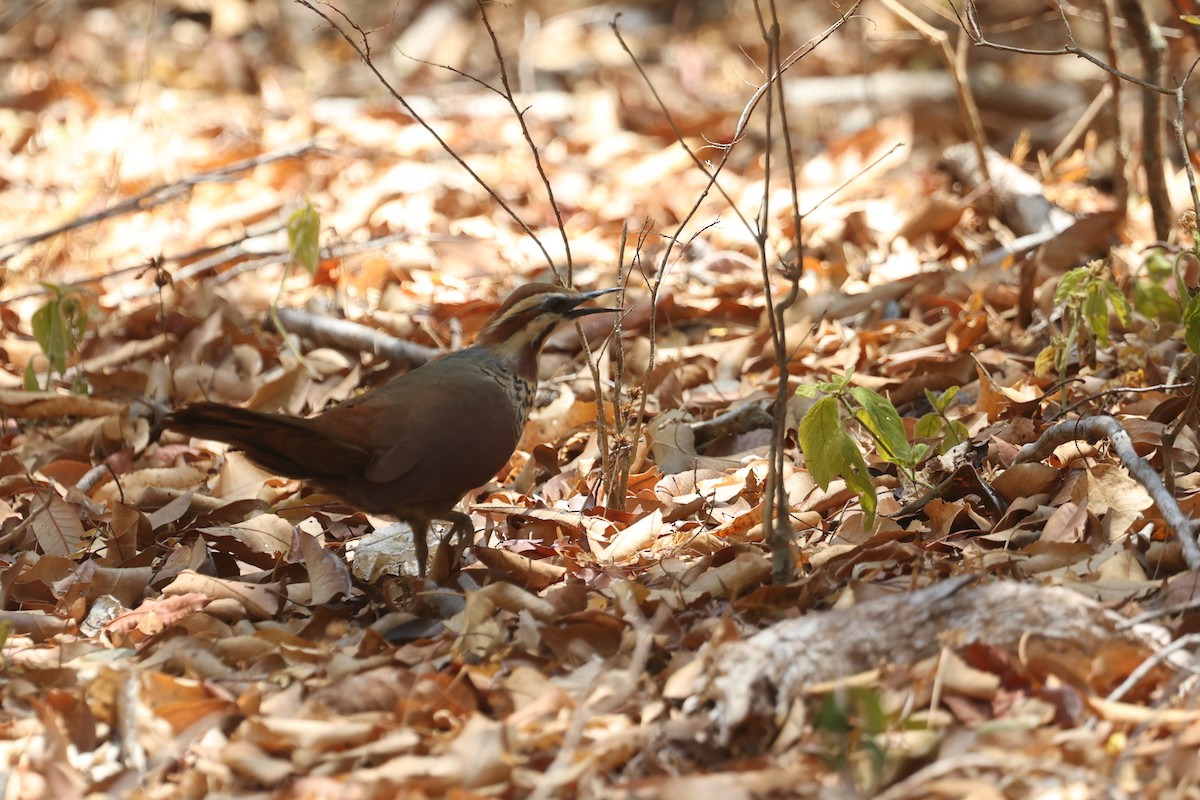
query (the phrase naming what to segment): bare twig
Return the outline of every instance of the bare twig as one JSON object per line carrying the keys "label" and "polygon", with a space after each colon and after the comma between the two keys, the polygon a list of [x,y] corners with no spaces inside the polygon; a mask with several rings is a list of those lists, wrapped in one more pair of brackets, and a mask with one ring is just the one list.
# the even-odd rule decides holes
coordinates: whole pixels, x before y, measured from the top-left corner
{"label": "bare twig", "polygon": [[0,263],[4,263],[25,248],[65,232],[85,227],[120,215],[147,210],[181,197],[198,184],[227,181],[237,174],[262,165],[284,160],[298,158],[319,149],[314,143],[308,143],[299,146],[257,156],[217,169],[192,175],[170,183],[157,185],[116,203],[102,211],[80,217],[49,229],[8,242],[0,246]]}
{"label": "bare twig", "polygon": [[[690,219],[711,190],[715,189],[751,235],[756,233],[753,225],[741,212],[737,205],[718,182],[718,177],[731,155],[733,146],[742,138],[748,126],[752,113],[777,76],[773,73],[757,87],[751,98],[744,107],[729,144],[723,146],[721,158],[715,166],[709,167],[688,145],[669,110],[634,54],[622,37],[615,18],[610,26],[623,49],[629,57],[651,93],[673,132],[677,142],[685,151],[694,164],[709,180],[687,219]],[[856,14],[862,0],[855,0],[839,19],[820,34],[812,38],[781,62],[779,72],[786,71],[805,55],[828,38]],[[662,260],[665,265],[676,240],[672,240]]]}
{"label": "bare twig", "polygon": [[362,42],[358,41],[338,23],[308,0],[293,0],[324,20],[359,56],[379,82],[405,111],[425,130],[450,158],[458,164],[526,234],[540,251],[553,272],[556,268],[554,261],[536,233],[516,212],[451,146],[399,91],[394,88],[383,75],[372,59],[368,37],[364,30],[338,10],[333,9],[359,36]]}
{"label": "bare twig", "polygon": [[[777,306],[772,295],[767,240],[767,231],[770,219],[769,202],[771,137],[776,92],[781,106],[785,103],[781,85],[782,75],[801,58],[834,33],[856,13],[861,2],[855,2],[834,24],[786,57],[782,56],[778,21],[773,1],[770,8],[772,22],[769,27],[756,0],[755,7],[763,39],[768,45],[767,77],[758,87],[744,107],[729,144],[723,147],[721,157],[715,166],[710,167],[689,147],[666,105],[621,35],[615,20],[610,24],[614,34],[646,84],[681,146],[709,182],[678,226],[662,257],[659,281],[670,262],[671,251],[711,190],[717,191],[756,241],[763,278],[768,317],[779,365],[779,376],[768,480],[764,503],[776,513],[764,513],[775,561],[773,570],[776,582],[787,582],[791,573],[790,540],[786,495],[782,482],[784,425],[786,418],[788,350],[784,334],[783,312],[794,303],[798,294],[802,257],[800,229],[803,215],[799,208],[796,166],[791,156],[792,147],[787,137],[786,112],[780,112],[792,186],[792,219],[796,244],[793,260],[786,268],[790,284],[789,291]],[[753,223],[745,216],[721,186],[718,177],[731,155],[733,146],[741,139],[757,106],[765,98],[766,137],[763,196],[757,220]],[[644,410],[646,398],[643,392],[642,405]]]}
{"label": "bare twig", "polygon": [[1200,393],[1196,392],[1194,387],[1200,384],[1200,360],[1193,359],[1190,368],[1191,385],[1193,390],[1188,397],[1186,407],[1173,424],[1164,431],[1162,438],[1162,453],[1166,491],[1173,496],[1175,487],[1174,476],[1174,449],[1175,441],[1186,424],[1195,417],[1200,399]]}
{"label": "bare twig", "polygon": [[[1119,686],[1109,693],[1105,699],[1111,702],[1117,702],[1132,689],[1155,667],[1168,659],[1172,654],[1181,649],[1193,647],[1200,643],[1200,634],[1187,634],[1158,649],[1134,669]],[[1190,658],[1185,660],[1181,659],[1174,659],[1178,662],[1172,666],[1178,667],[1190,662]]]}
{"label": "bare twig", "polygon": [[[607,398],[613,414],[611,428],[608,421],[604,393],[597,391],[597,433],[601,454],[601,472],[607,498],[605,502],[610,508],[615,501],[620,509],[624,508],[635,438],[629,436],[627,418],[623,411],[626,396],[624,388],[626,373],[625,354],[623,342],[623,315],[618,315],[614,326],[611,356],[613,362],[612,391]],[[624,267],[628,236],[628,225],[623,225],[618,251],[618,283],[623,308],[629,276],[640,261],[640,249],[650,228],[646,224],[639,234],[634,255],[627,271]],[[598,367],[589,359],[596,387],[601,386]],[[651,342],[653,343],[654,311],[651,307]],[[652,288],[652,303],[657,287]],[[641,391],[644,397],[646,387],[643,383]],[[649,369],[644,379],[649,379]]]}
{"label": "bare twig", "polygon": [[1111,106],[1113,89],[1111,82],[1104,85],[1068,132],[1059,142],[1049,157],[1049,161],[1053,164],[1058,162],[1065,158],[1068,154],[1087,133],[1095,127],[1095,121],[1103,110]]}
{"label": "bare twig", "polygon": [[[1165,173],[1166,159],[1164,152],[1164,99],[1161,92],[1146,92],[1143,96],[1142,125],[1142,163],[1156,234],[1159,239],[1168,239],[1173,220]],[[1147,81],[1160,86],[1165,75],[1165,57],[1166,44],[1158,27],[1149,17],[1145,7],[1140,0],[1118,0],[1118,5],[1130,27],[1133,38],[1142,59]]]}
{"label": "bare twig", "polygon": [[[787,491],[784,483],[785,453],[789,391],[787,366],[791,355],[788,348],[785,314],[795,303],[799,295],[803,260],[803,213],[799,205],[798,172],[788,123],[786,95],[783,84],[784,74],[779,60],[781,47],[778,13],[774,0],[770,0],[771,25],[767,28],[759,12],[760,29],[768,44],[769,69],[776,77],[774,84],[790,190],[793,245],[791,255],[783,264],[788,283],[788,291],[778,303],[774,302],[766,258],[765,226],[760,244],[760,254],[762,258],[765,298],[771,335],[775,350],[777,381],[773,410],[768,474],[763,501],[763,520],[772,556],[772,577],[775,584],[784,584],[790,581],[793,569],[792,540],[795,533],[790,521]],[[767,202],[769,178],[765,178],[762,222],[768,223]],[[768,96],[767,163],[772,145],[770,133],[770,100]]]}
{"label": "bare twig", "polygon": [[982,185],[991,185],[985,153],[987,145],[977,105],[970,90],[966,67],[966,50],[964,46],[965,39],[960,38],[958,48],[951,46],[948,35],[927,23],[896,0],[882,0],[887,8],[902,19],[922,36],[939,48],[943,59],[953,78],[959,106],[967,125],[983,177]]}
{"label": "bare twig", "polygon": [[626,437],[629,448],[623,456],[613,460],[614,482],[621,491],[620,501],[624,504],[624,493],[626,489],[632,463],[631,459],[641,438],[649,395],[646,385],[650,378],[657,356],[657,316],[658,302],[666,269],[660,269],[652,281],[646,273],[641,255],[644,244],[649,232],[648,222],[640,231],[632,260],[630,264],[630,272],[637,268],[649,290],[650,313],[648,323],[648,337],[650,350],[642,385],[639,394],[639,402],[637,410],[633,417],[632,429],[625,428]]}
{"label": "bare twig", "polygon": [[1192,164],[1185,131],[1185,96],[1184,91],[1200,60],[1193,61],[1184,79],[1175,90],[1176,114],[1172,122],[1173,131],[1179,148],[1184,157],[1183,161],[1193,205],[1193,210],[1200,219],[1200,193],[1198,193],[1196,177]]}
{"label": "bare twig", "polygon": [[[832,198],[839,194],[852,183],[864,176],[889,157],[898,149],[905,146],[905,142],[897,142],[885,152],[869,163],[860,168],[843,182],[816,201],[808,208],[800,213],[801,218],[811,214]],[[792,155],[789,149],[788,156],[790,161]]]}
{"label": "bare twig", "polygon": [[1139,86],[1144,89],[1162,94],[1174,94],[1174,90],[1145,80],[1120,70],[1088,52],[1076,43],[1065,13],[1059,5],[1060,17],[1065,25],[1069,44],[1054,50],[1046,50],[1026,48],[1002,44],[986,39],[983,35],[976,14],[974,0],[968,0],[965,4],[966,14],[965,19],[953,5],[963,27],[967,32],[974,44],[1003,52],[1010,52],[1028,55],[1049,56],[1071,55],[1081,58],[1108,73],[1117,76],[1122,80]]}
{"label": "bare twig", "polygon": [[[623,492],[618,495],[613,489],[613,477],[614,449],[619,446],[622,424],[620,405],[623,394],[624,348],[622,344],[622,324],[624,314],[618,314],[614,324],[612,358],[616,362],[613,378],[613,390],[611,394],[601,391],[603,383],[598,360],[592,358],[586,337],[580,337],[596,391],[595,401],[597,410],[596,426],[597,442],[601,457],[601,473],[604,486],[609,495],[606,503],[611,503],[615,496],[623,504]],[[618,248],[617,268],[618,306],[624,309],[627,278],[624,266],[628,229],[627,224],[622,226],[621,236]],[[613,409],[613,423],[609,424],[606,407],[606,399],[610,401]]]}
{"label": "bare twig", "polygon": [[[1109,106],[1111,110],[1111,120],[1115,145],[1112,169],[1113,173],[1113,193],[1117,207],[1123,212],[1127,212],[1129,199],[1129,177],[1126,172],[1129,153],[1129,143],[1127,139],[1126,128],[1121,110],[1122,82],[1118,75],[1109,73],[1107,84],[1110,88]],[[1103,0],[1100,5],[1104,23],[1105,45],[1106,56],[1112,65],[1119,68],[1119,50],[1117,45],[1116,22],[1116,0]]]}
{"label": "bare twig", "polygon": [[[566,285],[573,285],[573,263],[569,241],[561,211],[555,199],[552,184],[544,168],[539,149],[534,141],[525,119],[525,112],[517,106],[511,86],[502,50],[495,32],[488,17],[484,0],[476,0],[482,20],[490,39],[499,69],[503,89],[500,93],[508,102],[534,160],[535,167],[545,190],[563,243],[567,272],[565,280]],[[556,266],[552,263],[550,267],[556,278],[561,283],[564,279],[558,274]]]}
{"label": "bare twig", "polygon": [[[960,22],[975,44],[1000,51],[1042,56],[1071,55],[1081,58],[1121,80],[1139,86],[1147,92],[1143,105],[1143,166],[1157,237],[1165,240],[1169,235],[1173,220],[1164,171],[1166,161],[1163,151],[1163,115],[1161,94],[1177,97],[1177,104],[1182,103],[1182,87],[1168,88],[1163,84],[1166,43],[1161,31],[1147,16],[1143,4],[1135,0],[1116,0],[1141,54],[1147,78],[1139,78],[1121,70],[1086,51],[1077,44],[1066,11],[1061,2],[1056,4],[1068,44],[1057,50],[1037,50],[996,43],[983,36],[976,14],[975,0],[965,0],[966,17],[959,15]],[[1182,151],[1185,167],[1191,175],[1189,151],[1183,139]],[[1195,194],[1194,204],[1200,205]]]}

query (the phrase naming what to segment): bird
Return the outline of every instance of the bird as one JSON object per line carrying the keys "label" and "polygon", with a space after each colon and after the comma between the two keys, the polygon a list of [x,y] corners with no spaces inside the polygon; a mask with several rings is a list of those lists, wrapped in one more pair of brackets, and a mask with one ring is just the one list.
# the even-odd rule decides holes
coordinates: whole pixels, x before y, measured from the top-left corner
{"label": "bird", "polygon": [[533,403],[537,382],[537,363],[544,341],[562,324],[587,315],[620,311],[610,307],[581,307],[585,302],[617,290],[613,288],[584,292],[547,283],[528,283],[511,292],[484,325],[472,345],[432,361],[308,418],[258,411],[211,402],[190,403],[163,417],[162,426],[193,438],[225,442],[271,473],[304,481],[365,512],[389,516],[411,526],[419,577],[425,578],[430,523],[451,523],[448,535],[464,541],[475,532],[470,517],[455,508],[467,492],[493,478],[514,453]]}

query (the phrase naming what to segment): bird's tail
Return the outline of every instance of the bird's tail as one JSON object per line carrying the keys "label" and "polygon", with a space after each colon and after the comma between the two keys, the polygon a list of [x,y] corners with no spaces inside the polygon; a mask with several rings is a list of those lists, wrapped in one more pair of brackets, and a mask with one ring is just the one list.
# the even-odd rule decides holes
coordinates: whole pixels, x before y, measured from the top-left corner
{"label": "bird's tail", "polygon": [[189,405],[166,416],[163,421],[163,427],[197,438],[224,442],[245,453],[253,462],[274,473],[286,477],[307,478],[322,474],[343,475],[349,470],[362,469],[370,455],[357,446],[331,440],[314,430],[309,420],[280,414],[266,413],[214,403],[203,402]]}

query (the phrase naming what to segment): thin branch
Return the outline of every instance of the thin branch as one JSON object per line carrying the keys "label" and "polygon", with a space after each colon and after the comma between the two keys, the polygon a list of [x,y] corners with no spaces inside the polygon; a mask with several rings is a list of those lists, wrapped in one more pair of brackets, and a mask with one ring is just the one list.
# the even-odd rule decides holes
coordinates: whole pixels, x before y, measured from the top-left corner
{"label": "thin branch", "polygon": [[1149,91],[1170,95],[1176,90],[1152,83],[1115,68],[1077,45],[1069,26],[1067,26],[1068,38],[1071,43],[1057,50],[1047,50],[1033,49],[1001,44],[988,40],[983,36],[974,12],[975,5],[974,0],[966,0],[967,15],[965,19],[951,2],[951,6],[959,16],[960,22],[974,44],[999,51],[1042,56],[1074,55],[1119,78]]}
{"label": "thin branch", "polygon": [[1195,213],[1200,219],[1200,194],[1197,189],[1197,183],[1190,156],[1190,149],[1187,142],[1185,130],[1185,100],[1184,89],[1200,62],[1200,57],[1193,62],[1184,79],[1175,91],[1176,109],[1177,113],[1172,122],[1173,131],[1179,148],[1184,157],[1183,161]]}
{"label": "thin branch", "polygon": [[[786,434],[787,384],[787,347],[782,303],[777,307],[772,290],[767,235],[770,219],[771,160],[774,144],[775,103],[777,99],[782,108],[786,101],[779,82],[782,78],[780,59],[781,35],[774,1],[770,0],[771,23],[767,25],[759,0],[755,0],[754,7],[762,38],[767,47],[767,67],[773,79],[768,85],[777,90],[766,92],[766,108],[764,113],[763,188],[756,240],[763,283],[766,315],[774,349],[778,374],[768,458],[768,470],[762,502],[762,521],[772,558],[772,581],[781,586],[791,580],[793,569],[792,541],[794,533],[789,522],[786,489],[783,484],[784,458],[784,441]],[[799,216],[795,163],[789,160],[794,220]],[[799,270],[794,262],[789,271],[792,282],[789,288],[789,298],[793,303],[799,288]],[[785,114],[780,112],[780,127],[785,128]]]}
{"label": "thin branch", "polygon": [[[714,188],[745,227],[753,233],[753,228],[741,212],[736,203],[717,180],[731,153],[732,145],[740,135],[740,131],[736,132],[730,144],[721,146],[722,156],[717,165],[710,170],[688,145],[674,118],[638,59],[625,41],[617,25],[618,16],[609,24],[616,38],[643,80],[675,136],[677,141],[700,171],[710,180],[700,195],[700,203],[707,197],[708,192]],[[694,208],[700,206],[698,202]]]}
{"label": "thin branch", "polygon": [[[610,25],[620,44],[629,57],[651,93],[671,128],[679,144],[709,181],[697,202],[696,207],[706,198],[709,191],[715,188],[751,235],[756,235],[755,229],[740,211],[736,204],[716,180],[731,155],[733,146],[742,138],[747,128],[752,113],[777,76],[773,74],[760,84],[742,111],[729,144],[722,146],[722,155],[716,166],[710,169],[687,144],[673,117],[639,62],[621,35],[614,18]],[[862,0],[855,0],[836,22],[788,56],[780,66],[779,73],[786,71],[805,55],[827,39],[857,13]]]}
{"label": "thin branch", "polygon": [[[547,195],[563,244],[567,268],[566,285],[573,284],[573,260],[563,217],[554,196],[553,188],[542,161],[539,149],[533,140],[525,119],[525,111],[519,108],[515,101],[502,51],[496,34],[488,17],[484,0],[476,0],[485,27],[490,38],[499,69],[503,90],[502,95],[509,104],[520,127],[523,136],[532,155],[536,169]],[[551,269],[558,281],[562,284],[563,280],[558,274],[556,266],[552,262]]]}
{"label": "thin branch", "polygon": [[[1171,654],[1181,649],[1193,647],[1200,643],[1200,634],[1186,634],[1157,650],[1134,669],[1120,685],[1107,695],[1106,700],[1112,702],[1116,702],[1120,700],[1131,690],[1155,667],[1169,658]],[[1182,664],[1172,665],[1177,667],[1192,662],[1190,657],[1183,660]],[[1191,671],[1195,674],[1194,667]]]}
{"label": "thin branch", "polygon": [[809,208],[800,213],[801,217],[809,216],[826,202],[840,193],[850,185],[867,174],[877,166],[892,155],[898,149],[905,146],[905,142],[898,142],[885,152],[869,163],[861,167],[852,175],[817,201]]}
{"label": "thin branch", "polygon": [[148,210],[182,196],[199,184],[227,181],[237,174],[259,166],[284,160],[297,158],[321,149],[311,142],[302,145],[246,159],[217,169],[195,174],[170,183],[154,186],[98,212],[83,216],[46,230],[10,241],[0,246],[0,263],[4,263],[25,248],[65,232],[82,228],[124,214]]}
{"label": "thin branch", "polygon": [[[969,85],[966,69],[966,51],[961,36],[958,48],[951,46],[948,35],[927,23],[896,0],[881,0],[887,8],[940,50],[942,57],[952,77],[960,110],[965,119],[982,173],[981,185],[990,186],[991,182],[986,155],[987,144],[979,112]],[[994,195],[990,198],[993,209],[996,203]]]}
{"label": "thin branch", "polygon": [[541,252],[551,270],[556,269],[553,259],[535,232],[497,192],[468,164],[415,108],[387,81],[371,58],[370,47],[366,33],[355,23],[338,10],[334,9],[361,38],[361,44],[324,12],[316,8],[310,0],[293,0],[324,20],[356,52],[379,82],[400,105],[433,139],[497,204],[530,238]]}
{"label": "thin branch", "polygon": [[386,359],[391,363],[411,368],[422,365],[442,353],[438,349],[397,338],[383,331],[347,320],[316,315],[303,309],[282,307],[277,310],[279,321],[284,330],[307,338],[320,346],[330,346],[349,351],[370,353]]}
{"label": "thin branch", "polygon": [[[1113,165],[1113,193],[1117,206],[1122,212],[1127,213],[1129,200],[1129,177],[1126,171],[1129,157],[1129,144],[1126,134],[1126,126],[1121,110],[1121,97],[1122,81],[1117,75],[1109,74],[1107,85],[1110,87],[1110,96],[1111,120],[1115,145]],[[1119,49],[1117,43],[1116,27],[1117,19],[1115,0],[1102,0],[1100,5],[1104,26],[1105,46],[1106,56],[1113,67],[1119,68]]]}

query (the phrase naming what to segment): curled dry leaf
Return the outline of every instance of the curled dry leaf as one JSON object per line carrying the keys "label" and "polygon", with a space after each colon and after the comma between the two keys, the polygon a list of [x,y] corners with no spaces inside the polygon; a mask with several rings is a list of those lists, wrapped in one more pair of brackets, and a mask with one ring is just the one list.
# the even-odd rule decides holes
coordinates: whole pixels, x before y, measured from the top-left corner
{"label": "curled dry leaf", "polygon": [[281,601],[278,584],[257,585],[203,575],[190,570],[185,570],[177,575],[172,582],[162,589],[162,594],[169,597],[193,594],[200,594],[210,599],[210,602],[227,601],[222,607],[235,614],[239,611],[244,615],[256,618],[271,618],[278,612]]}

